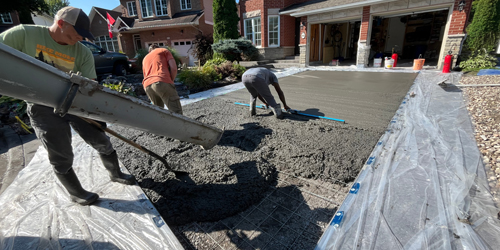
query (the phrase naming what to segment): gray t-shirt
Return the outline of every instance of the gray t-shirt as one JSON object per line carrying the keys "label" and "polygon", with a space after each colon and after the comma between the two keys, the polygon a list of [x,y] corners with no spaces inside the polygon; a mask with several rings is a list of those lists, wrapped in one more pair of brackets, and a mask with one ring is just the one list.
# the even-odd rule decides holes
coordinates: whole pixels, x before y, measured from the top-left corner
{"label": "gray t-shirt", "polygon": [[243,75],[243,76],[248,75],[253,75],[265,80],[267,84],[278,83],[278,79],[275,74],[268,70],[268,69],[262,67],[258,67],[256,68],[251,68],[246,71]]}

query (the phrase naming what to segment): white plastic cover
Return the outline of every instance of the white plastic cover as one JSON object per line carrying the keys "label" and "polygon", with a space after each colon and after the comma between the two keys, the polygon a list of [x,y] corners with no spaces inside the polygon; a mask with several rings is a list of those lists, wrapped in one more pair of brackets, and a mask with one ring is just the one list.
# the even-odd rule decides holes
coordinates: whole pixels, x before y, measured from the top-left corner
{"label": "white plastic cover", "polygon": [[[483,163],[474,137],[472,125],[460,90],[455,87],[442,88],[437,84],[453,75],[421,71],[390,124],[385,134],[381,138],[347,196],[315,249],[500,249],[500,222],[497,218],[498,208],[494,206],[493,198],[489,191]],[[454,83],[458,82],[457,74]]]}
{"label": "white plastic cover", "polygon": [[[47,152],[44,148],[40,147],[29,165],[19,173],[16,179],[0,196],[0,249],[158,249],[183,249],[182,246],[138,185],[130,186],[110,182],[108,174],[101,161],[97,152],[84,142],[78,135],[73,134],[73,148],[75,153],[74,168],[84,188],[90,191],[98,193],[100,197],[96,203],[90,206],[81,206],[70,201],[68,193],[55,176],[48,160]],[[122,165],[122,171],[127,172]]]}

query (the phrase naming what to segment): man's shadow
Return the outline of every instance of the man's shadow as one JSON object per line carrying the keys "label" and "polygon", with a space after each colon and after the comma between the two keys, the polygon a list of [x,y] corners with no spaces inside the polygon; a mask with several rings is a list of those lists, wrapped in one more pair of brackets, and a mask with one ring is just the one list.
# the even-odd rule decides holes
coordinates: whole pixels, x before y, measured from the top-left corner
{"label": "man's shadow", "polygon": [[283,112],[284,116],[284,119],[287,119],[297,121],[307,121],[321,119],[318,117],[314,117],[317,116],[324,116],[325,114],[321,112],[319,112],[319,109],[315,108],[310,108],[302,111],[298,110],[299,113],[302,113],[300,114],[285,112]]}
{"label": "man's shadow", "polygon": [[258,146],[261,142],[264,137],[272,134],[272,130],[261,126],[257,123],[246,123],[239,126],[243,126],[243,130],[225,130],[220,141],[219,141],[218,145],[223,146],[229,146],[236,147],[244,151],[254,151]]}
{"label": "man's shadow", "polygon": [[[210,221],[216,221],[236,214],[244,210],[263,199],[264,193],[271,187],[276,186],[277,172],[273,165],[264,160],[257,165],[257,161],[247,161],[234,164],[228,167],[233,171],[224,173],[213,173],[197,174],[195,183],[188,175],[181,180],[175,179],[171,179],[164,182],[156,182],[152,179],[148,178],[140,181],[140,185],[146,193],[163,218],[169,226],[184,224],[191,222]],[[233,184],[199,184],[204,182],[208,182],[217,174],[217,179],[237,179],[237,183]]]}

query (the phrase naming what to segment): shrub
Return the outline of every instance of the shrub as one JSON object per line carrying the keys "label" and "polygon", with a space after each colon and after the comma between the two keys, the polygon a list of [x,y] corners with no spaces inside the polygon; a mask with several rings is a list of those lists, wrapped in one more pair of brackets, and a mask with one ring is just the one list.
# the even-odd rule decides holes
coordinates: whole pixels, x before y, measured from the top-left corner
{"label": "shrub", "polygon": [[0,107],[4,105],[8,107],[10,111],[14,113],[15,115],[20,117],[22,118],[27,115],[26,111],[27,107],[27,103],[25,101],[6,96],[1,96],[0,99]]}
{"label": "shrub", "polygon": [[253,60],[257,59],[258,55],[258,51],[252,43],[244,38],[238,39],[231,39],[219,41],[219,42],[212,45],[212,47],[215,52],[223,54],[226,59],[230,61],[242,61],[243,59],[248,60]]}
{"label": "shrub", "polygon": [[210,76],[202,71],[201,70],[191,69],[185,69],[187,70],[183,70],[177,75],[178,80],[191,89],[201,88],[205,88],[211,85],[213,81],[212,81]]}
{"label": "shrub", "polygon": [[227,61],[225,58],[221,57],[214,57],[214,58],[207,61],[203,67],[211,67],[220,65]]}
{"label": "shrub", "polygon": [[118,84],[109,82],[110,80],[109,76],[107,79],[103,81],[103,86],[115,91],[128,95],[136,97],[136,95],[134,89],[130,86],[121,81]]}
{"label": "shrub", "polygon": [[497,63],[497,58],[493,56],[490,55],[486,49],[482,49],[484,53],[481,53],[481,50],[477,50],[476,52],[472,52],[468,59],[460,63],[460,68],[467,71],[481,69],[494,68]]}
{"label": "shrub", "polygon": [[135,58],[137,58],[136,63],[138,69],[142,70],[142,64],[144,57],[148,54],[148,50],[146,49],[140,49],[136,51],[136,55]]}
{"label": "shrub", "polygon": [[212,46],[213,42],[213,38],[211,34],[207,35],[203,35],[202,33],[199,33],[192,42],[194,46],[192,51],[191,54],[200,60],[200,65],[204,65],[207,61],[211,59],[213,54]]}
{"label": "shrub", "polygon": [[214,0],[212,5],[213,7],[213,19],[214,23],[213,28],[214,32],[213,36],[215,42],[220,41],[226,39],[237,39],[240,35],[238,29],[238,24],[240,19],[238,15],[238,10],[236,5],[236,1],[232,0]]}
{"label": "shrub", "polygon": [[220,65],[215,67],[216,72],[223,78],[230,77],[236,79],[241,79],[242,74],[245,72],[246,68],[236,63],[232,63],[228,61],[226,61],[226,62]]}
{"label": "shrub", "polygon": [[240,79],[241,79],[241,77],[246,70],[246,68],[237,63],[233,63],[233,67],[235,70],[235,78]]}
{"label": "shrub", "polygon": [[201,68],[202,73],[203,73],[209,76],[212,81],[218,81],[222,79],[222,75],[218,74],[215,68],[217,67],[213,65],[209,65],[211,66],[205,66]]}
{"label": "shrub", "polygon": [[176,63],[176,65],[181,65],[182,63],[180,57],[180,56],[177,50],[173,48],[166,46],[168,47],[164,47],[171,52],[172,56],[173,56]]}
{"label": "shrub", "polygon": [[467,37],[466,42],[467,46],[472,52],[480,49],[485,48],[489,51],[493,50],[497,44],[500,31],[499,29],[500,19],[500,1],[496,0],[481,0],[473,2],[473,14],[472,21],[467,28]]}

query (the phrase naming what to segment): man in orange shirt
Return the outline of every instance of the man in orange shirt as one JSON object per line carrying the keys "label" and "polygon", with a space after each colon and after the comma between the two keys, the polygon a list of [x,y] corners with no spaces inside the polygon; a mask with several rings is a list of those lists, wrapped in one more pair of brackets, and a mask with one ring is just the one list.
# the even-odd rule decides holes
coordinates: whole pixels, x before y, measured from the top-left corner
{"label": "man in orange shirt", "polygon": [[153,103],[155,105],[163,108],[165,104],[169,110],[182,115],[182,108],[178,94],[175,88],[174,81],[177,74],[177,65],[171,53],[167,49],[161,48],[158,45],[154,44],[149,47],[149,52],[143,60],[143,73],[144,77],[143,84],[146,94]]}

